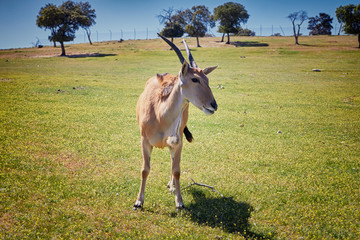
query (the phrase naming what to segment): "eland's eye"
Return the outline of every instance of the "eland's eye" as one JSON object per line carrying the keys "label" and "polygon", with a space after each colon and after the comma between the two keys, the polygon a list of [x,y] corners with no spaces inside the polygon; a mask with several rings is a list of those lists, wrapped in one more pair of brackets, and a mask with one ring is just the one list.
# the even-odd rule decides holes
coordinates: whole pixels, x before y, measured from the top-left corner
{"label": "eland's eye", "polygon": [[197,83],[201,82],[198,80],[200,79],[195,78],[192,78],[192,82]]}

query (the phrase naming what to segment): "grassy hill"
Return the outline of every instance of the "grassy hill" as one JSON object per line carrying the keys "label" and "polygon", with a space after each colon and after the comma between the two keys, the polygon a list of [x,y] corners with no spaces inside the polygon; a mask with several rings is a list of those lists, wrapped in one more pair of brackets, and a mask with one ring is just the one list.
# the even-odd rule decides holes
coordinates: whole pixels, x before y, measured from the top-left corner
{"label": "grassy hill", "polygon": [[[22,49],[0,50],[0,239],[38,238],[43,239],[107,238],[142,239],[250,239],[360,239],[360,55],[356,37],[350,36],[300,37],[301,46],[295,46],[293,37],[234,37],[232,46],[220,43],[218,38],[205,38],[200,40],[201,48],[195,48],[195,39],[187,39],[199,67],[219,65],[218,69],[209,75],[211,87],[219,106],[218,112],[210,117],[191,106],[188,126],[196,141],[184,144],[181,165],[182,169],[181,184],[185,187],[195,181],[213,186],[223,197],[207,188],[192,186],[182,190],[186,210],[179,212],[175,211],[174,196],[169,194],[166,185],[169,179],[171,162],[168,150],[154,149],[143,211],[133,211],[132,206],[138,193],[141,163],[140,136],[135,116],[136,101],[147,79],[157,73],[178,73],[180,64],[176,56],[161,39],[117,42],[71,45],[66,46],[68,57],[58,57],[60,49],[51,47]],[[180,47],[180,38],[174,41]]]}

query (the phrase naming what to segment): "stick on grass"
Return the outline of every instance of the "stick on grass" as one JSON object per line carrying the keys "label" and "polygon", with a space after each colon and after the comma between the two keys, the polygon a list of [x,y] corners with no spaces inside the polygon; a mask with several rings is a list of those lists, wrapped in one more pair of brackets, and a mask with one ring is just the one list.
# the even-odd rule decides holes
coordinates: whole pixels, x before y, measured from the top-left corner
{"label": "stick on grass", "polygon": [[191,178],[190,179],[194,182],[183,188],[184,189],[185,189],[194,185],[205,187],[212,189],[212,191],[217,193],[222,197],[224,197],[223,194],[222,194],[216,190],[215,189],[213,186],[208,185],[201,183],[196,182],[196,181]]}

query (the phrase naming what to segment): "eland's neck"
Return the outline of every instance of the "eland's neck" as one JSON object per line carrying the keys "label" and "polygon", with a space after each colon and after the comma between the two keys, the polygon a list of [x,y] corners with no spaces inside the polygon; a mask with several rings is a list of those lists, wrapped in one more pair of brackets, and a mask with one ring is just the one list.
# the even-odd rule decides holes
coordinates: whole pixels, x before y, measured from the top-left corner
{"label": "eland's neck", "polygon": [[161,109],[162,115],[168,122],[172,122],[176,120],[180,115],[180,118],[182,114],[185,109],[189,104],[189,102],[184,96],[182,92],[181,86],[181,82],[179,78],[180,77],[178,77],[174,84],[174,86],[169,96],[162,104]]}

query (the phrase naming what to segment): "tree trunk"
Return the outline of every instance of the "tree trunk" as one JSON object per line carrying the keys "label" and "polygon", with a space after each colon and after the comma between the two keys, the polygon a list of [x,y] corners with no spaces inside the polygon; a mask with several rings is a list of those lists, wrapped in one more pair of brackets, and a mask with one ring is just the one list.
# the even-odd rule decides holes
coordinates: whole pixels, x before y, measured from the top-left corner
{"label": "tree trunk", "polygon": [[201,47],[199,43],[199,37],[196,37],[197,41],[197,47]]}
{"label": "tree trunk", "polygon": [[223,33],[221,42],[224,42],[224,39],[225,33]]}
{"label": "tree trunk", "polygon": [[[174,38],[172,36],[171,38],[171,42],[173,42]],[[172,46],[171,48],[170,46],[169,50],[173,50]]]}
{"label": "tree trunk", "polygon": [[91,36],[91,32],[90,29],[86,29],[87,36],[89,41],[90,45],[92,45],[92,42],[90,36]]}
{"label": "tree trunk", "polygon": [[299,45],[298,42],[298,37],[296,33],[295,22],[294,21],[292,22],[293,26],[293,31],[295,39],[295,44],[298,45]]}
{"label": "tree trunk", "polygon": [[231,34],[227,33],[227,40],[226,44],[230,44],[230,35]]}
{"label": "tree trunk", "polygon": [[342,34],[341,33],[342,27],[342,23],[340,23],[339,32],[338,30],[338,35]]}
{"label": "tree trunk", "polygon": [[298,24],[298,28],[296,36],[295,35],[296,41],[296,45],[299,45],[298,40],[299,35],[300,37],[300,24]]}
{"label": "tree trunk", "polygon": [[56,41],[53,41],[53,45],[55,49],[56,47]]}
{"label": "tree trunk", "polygon": [[62,52],[60,56],[66,56],[64,44],[65,43],[61,42],[60,41]]}
{"label": "tree trunk", "polygon": [[360,34],[358,34],[358,39],[359,47],[360,49]]}
{"label": "tree trunk", "polygon": [[91,46],[92,44],[92,42],[90,38],[90,35],[88,35],[88,39]]}
{"label": "tree trunk", "polygon": [[295,44],[298,45],[299,45],[298,40],[298,35],[295,35]]}

